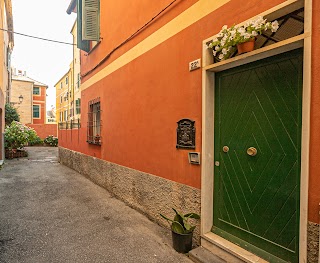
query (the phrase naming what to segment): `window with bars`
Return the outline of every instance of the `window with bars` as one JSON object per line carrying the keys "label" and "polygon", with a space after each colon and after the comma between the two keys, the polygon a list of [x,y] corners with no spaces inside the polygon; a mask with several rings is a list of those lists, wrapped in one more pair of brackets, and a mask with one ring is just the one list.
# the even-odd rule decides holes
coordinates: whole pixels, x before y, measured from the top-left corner
{"label": "window with bars", "polygon": [[92,144],[101,145],[102,140],[101,131],[101,116],[100,101],[100,97],[96,99],[88,102],[88,112],[87,133],[87,142]]}

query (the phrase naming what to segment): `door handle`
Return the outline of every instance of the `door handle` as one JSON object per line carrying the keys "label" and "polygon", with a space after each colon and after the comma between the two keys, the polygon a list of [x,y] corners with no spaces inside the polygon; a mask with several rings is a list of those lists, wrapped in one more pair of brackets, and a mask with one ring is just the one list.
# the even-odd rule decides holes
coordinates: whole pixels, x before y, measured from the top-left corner
{"label": "door handle", "polygon": [[247,154],[250,156],[255,156],[257,153],[257,149],[253,147],[249,147],[247,150]]}

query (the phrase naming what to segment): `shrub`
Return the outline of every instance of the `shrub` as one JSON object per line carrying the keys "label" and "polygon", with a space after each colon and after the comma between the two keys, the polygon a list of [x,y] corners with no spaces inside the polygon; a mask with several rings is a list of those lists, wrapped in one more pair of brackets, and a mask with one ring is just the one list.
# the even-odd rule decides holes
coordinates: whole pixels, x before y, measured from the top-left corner
{"label": "shrub", "polygon": [[36,137],[28,141],[28,145],[30,146],[39,145],[43,145],[43,141],[44,142],[39,136],[36,136]]}
{"label": "shrub", "polygon": [[18,122],[20,121],[20,117],[17,111],[14,107],[9,104],[6,104],[5,107],[5,123],[6,125],[10,125],[12,122],[13,121],[18,121]]}
{"label": "shrub", "polygon": [[44,139],[44,143],[53,147],[59,146],[58,145],[58,138],[53,136],[54,135],[50,135],[48,136]]}
{"label": "shrub", "polygon": [[28,142],[29,140],[33,140],[37,135],[35,131],[31,128],[21,123],[16,121],[12,121],[12,123],[8,126],[6,126],[5,131],[4,137],[5,141],[5,148],[8,149],[20,149],[24,147]]}

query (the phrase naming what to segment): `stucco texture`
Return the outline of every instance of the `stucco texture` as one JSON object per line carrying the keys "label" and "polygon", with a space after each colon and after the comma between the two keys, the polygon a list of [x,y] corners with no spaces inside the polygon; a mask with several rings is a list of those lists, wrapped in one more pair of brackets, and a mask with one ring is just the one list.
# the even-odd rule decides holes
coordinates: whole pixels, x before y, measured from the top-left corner
{"label": "stucco texture", "polygon": [[319,224],[318,224],[310,222],[308,224],[308,239],[307,243],[308,249],[308,255],[307,262],[310,263],[318,263],[319,255]]}

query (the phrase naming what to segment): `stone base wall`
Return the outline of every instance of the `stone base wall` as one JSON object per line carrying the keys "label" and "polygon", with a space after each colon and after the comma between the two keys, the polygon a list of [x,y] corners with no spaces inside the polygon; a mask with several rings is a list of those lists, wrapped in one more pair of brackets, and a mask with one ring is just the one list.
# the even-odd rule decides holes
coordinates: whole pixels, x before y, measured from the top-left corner
{"label": "stone base wall", "polygon": [[319,224],[308,222],[308,238],[307,242],[308,250],[308,257],[307,262],[310,263],[318,263],[319,261]]}
{"label": "stone base wall", "polygon": [[[168,228],[169,226],[164,219],[159,216],[160,213],[167,215],[170,219],[174,214],[172,207],[184,212],[195,212],[200,214],[201,198],[200,190],[159,177],[115,164],[90,156],[64,148],[59,147],[59,155],[60,163],[69,167],[83,175],[98,185],[104,188],[116,197],[120,199],[133,208],[144,214],[153,221]],[[308,263],[318,263],[319,251],[319,224],[309,222],[308,227]],[[200,241],[200,221],[194,233],[194,244],[198,245]]]}
{"label": "stone base wall", "polygon": [[[153,221],[169,228],[169,224],[158,214],[162,213],[172,219],[174,215],[172,207],[185,213],[192,212],[200,214],[200,205],[201,195],[200,190],[192,187],[181,184],[159,177],[112,163],[74,151],[65,148],[59,147],[59,157],[60,163],[69,167],[83,175],[98,185],[104,188],[116,197],[120,199],[133,208],[144,214]],[[198,222],[194,235],[195,246],[200,243],[200,222]]]}

